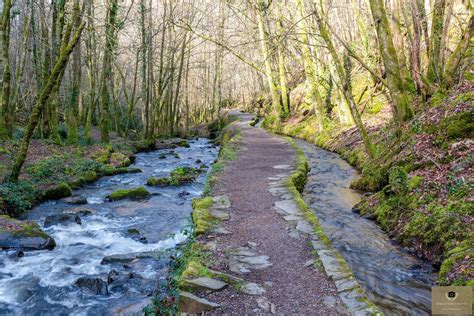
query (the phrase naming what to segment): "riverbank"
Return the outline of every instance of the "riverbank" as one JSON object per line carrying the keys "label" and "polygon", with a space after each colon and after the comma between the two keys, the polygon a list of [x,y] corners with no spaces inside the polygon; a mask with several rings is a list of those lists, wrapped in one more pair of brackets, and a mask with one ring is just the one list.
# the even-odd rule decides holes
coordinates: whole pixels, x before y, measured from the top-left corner
{"label": "riverbank", "polygon": [[[315,313],[344,313],[348,311],[376,311],[368,302],[349,271],[317,225],[317,220],[311,212],[305,211],[304,204],[296,188],[303,186],[306,173],[304,155],[295,155],[295,150],[286,140],[249,126],[252,116],[239,113],[242,121],[234,125],[235,136],[221,148],[221,154],[227,152],[226,157],[214,166],[224,161],[225,167],[220,170],[209,193],[209,197],[194,201],[194,217],[196,240],[179,260],[182,265],[177,269],[176,280],[177,290],[181,291],[178,301],[182,312],[197,313],[210,309],[214,313]],[[173,301],[169,299],[162,300],[161,308],[165,308],[163,303]],[[312,256],[313,252],[318,252],[318,256]]]}
{"label": "riverbank", "polygon": [[[209,170],[217,156],[220,147],[207,138],[189,139],[189,146],[138,153],[131,167],[141,169],[141,173],[121,174],[103,177],[74,191],[77,205],[68,198],[40,203],[23,215],[26,222],[33,223],[57,242],[55,248],[47,251],[28,251],[24,248],[0,251],[0,314],[49,314],[80,313],[90,315],[129,314],[140,313],[141,309],[150,302],[154,293],[161,292],[163,284],[169,273],[170,256],[177,245],[182,244],[186,239],[184,232],[189,223],[193,199],[201,196]],[[169,178],[173,181],[162,185],[148,185],[149,179]],[[124,196],[128,192],[133,196]]]}
{"label": "riverbank", "polygon": [[271,115],[265,118],[263,126],[275,132],[303,139],[329,150],[336,152],[361,171],[361,178],[351,184],[353,188],[374,192],[371,196],[363,200],[357,208],[362,215],[376,220],[387,233],[410,252],[431,262],[439,271],[439,283],[443,285],[472,285],[474,277],[474,243],[472,230],[474,219],[472,204],[474,200],[472,184],[474,182],[472,157],[474,152],[473,132],[473,111],[472,104],[474,100],[473,85],[468,83],[459,86],[446,96],[437,94],[429,104],[418,104],[416,118],[398,128],[387,123],[391,116],[377,116],[368,118],[368,131],[378,153],[375,159],[369,159],[355,127],[349,128],[334,126],[323,132],[317,132],[314,115],[292,117],[282,122]]}
{"label": "riverbank", "polygon": [[[92,144],[86,144],[84,140],[77,145],[58,144],[46,139],[37,139],[33,140],[24,166],[18,182],[4,182],[9,173],[19,148],[20,137],[1,143],[0,160],[0,248],[20,248],[24,250],[50,249],[54,247],[54,241],[33,222],[23,222],[14,218],[24,218],[24,214],[40,202],[69,198],[69,204],[82,204],[84,199],[79,198],[75,195],[74,191],[99,179],[104,176],[109,176],[128,173],[139,173],[143,170],[128,167],[135,161],[136,153],[165,149],[173,149],[181,147],[189,147],[188,140],[180,138],[167,138],[150,141],[124,139],[112,133],[110,144],[100,143],[99,133],[95,130]],[[226,117],[194,129],[193,136],[212,136],[218,133],[221,128],[228,124],[229,118]],[[36,237],[36,242],[29,244]]]}

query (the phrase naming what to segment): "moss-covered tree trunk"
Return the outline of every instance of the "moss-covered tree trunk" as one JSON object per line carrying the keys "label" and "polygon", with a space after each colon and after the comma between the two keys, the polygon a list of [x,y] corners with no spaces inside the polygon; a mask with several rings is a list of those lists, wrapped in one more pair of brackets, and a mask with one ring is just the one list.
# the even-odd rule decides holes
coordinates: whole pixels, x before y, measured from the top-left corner
{"label": "moss-covered tree trunk", "polygon": [[429,61],[427,77],[430,82],[441,83],[443,71],[442,72],[443,66],[441,62],[442,50],[443,50],[442,43],[442,35],[444,27],[444,20],[446,5],[446,0],[435,0],[432,6],[432,21],[430,37],[429,48]]}
{"label": "moss-covered tree trunk", "polygon": [[278,63],[280,83],[280,87],[282,102],[282,107],[284,115],[288,115],[290,112],[290,107],[288,93],[285,65],[284,48],[283,49],[284,44],[284,40],[283,21],[282,22],[280,3],[276,3],[276,26],[278,38],[277,51],[278,49]]}
{"label": "moss-covered tree trunk", "polygon": [[270,52],[268,46],[268,41],[263,18],[264,9],[262,8],[262,4],[257,0],[256,1],[256,8],[257,18],[260,40],[262,55],[264,59],[265,69],[265,74],[267,79],[272,100],[272,104],[273,110],[281,116],[284,116],[283,110],[281,106],[280,97],[280,93],[277,86],[275,82],[275,76],[272,67]]}
{"label": "moss-covered tree trunk", "polygon": [[[67,144],[77,144],[78,140],[78,126],[79,106],[80,96],[81,74],[81,43],[79,40],[74,49],[73,56],[73,64],[72,66],[73,76],[71,93],[66,115],[67,127]],[[74,12],[80,12],[80,0],[74,0]],[[75,22],[75,28],[79,27],[81,20],[80,15],[76,14],[78,18]]]}
{"label": "moss-covered tree trunk", "polygon": [[96,54],[94,22],[93,15],[94,17],[94,7],[93,0],[87,0],[87,36],[86,45],[87,67],[89,82],[88,100],[86,117],[85,128],[85,135],[86,143],[90,144],[92,141],[91,132],[93,115],[95,111],[96,85],[96,59]]}
{"label": "moss-covered tree trunk", "polygon": [[10,14],[12,6],[12,0],[5,0],[3,4],[3,10],[1,20],[0,35],[2,60],[1,65],[3,72],[0,95],[0,139],[11,137],[13,128],[12,116],[11,118],[9,114],[10,112],[11,77],[10,58],[9,58],[11,19]]}
{"label": "moss-covered tree trunk", "polygon": [[457,82],[459,69],[463,59],[466,58],[472,63],[473,55],[465,56],[468,49],[470,45],[473,46],[472,40],[474,33],[474,14],[470,19],[467,28],[464,32],[454,51],[449,57],[446,64],[445,68],[444,85],[447,87],[453,86],[452,85]]}
{"label": "moss-covered tree trunk", "polygon": [[373,158],[375,155],[375,149],[371,142],[361,118],[357,105],[353,97],[351,79],[351,65],[349,57],[346,55],[345,61],[342,62],[330,37],[329,31],[326,25],[326,21],[322,19],[322,17],[316,9],[314,12],[319,29],[319,33],[325,42],[331,56],[338,76],[342,85],[341,90],[348,107],[349,108],[354,122],[362,139],[369,156]]}
{"label": "moss-covered tree trunk", "polygon": [[33,133],[40,120],[41,114],[44,108],[50,99],[52,90],[59,84],[58,81],[67,65],[69,57],[80,38],[81,33],[84,28],[85,24],[81,23],[75,31],[73,37],[69,40],[74,25],[70,23],[67,28],[66,33],[63,38],[63,42],[61,46],[60,53],[52,71],[37,98],[27,125],[22,142],[10,175],[8,179],[10,181],[17,181],[22,167],[27,156],[28,150]]}
{"label": "moss-covered tree trunk", "polygon": [[387,15],[384,6],[383,0],[369,0],[372,14],[377,34],[380,53],[384,65],[387,78],[387,84],[393,105],[396,121],[405,121],[413,117],[413,109],[411,103],[412,99],[410,93],[410,91],[406,85],[407,81],[403,78],[401,68],[393,42],[393,38],[388,21]]}
{"label": "moss-covered tree trunk", "polygon": [[300,33],[300,40],[302,44],[303,57],[304,61],[304,66],[306,77],[306,82],[308,90],[307,97],[309,97],[310,101],[314,108],[315,113],[318,123],[318,127],[320,131],[324,129],[324,123],[326,115],[325,116],[324,102],[322,98],[318,89],[318,85],[315,70],[311,56],[311,52],[309,44],[308,29],[307,21],[304,17],[303,0],[298,0],[298,5],[299,15],[301,19],[303,19],[301,28]]}
{"label": "moss-covered tree trunk", "polygon": [[101,141],[107,143],[109,142],[109,125],[110,113],[109,113],[112,100],[111,95],[111,89],[110,84],[112,76],[112,58],[114,51],[116,38],[116,22],[118,10],[118,0],[109,0],[108,3],[106,18],[105,39],[105,49],[103,54],[102,67],[102,71],[100,83],[100,96],[101,116],[100,121]]}

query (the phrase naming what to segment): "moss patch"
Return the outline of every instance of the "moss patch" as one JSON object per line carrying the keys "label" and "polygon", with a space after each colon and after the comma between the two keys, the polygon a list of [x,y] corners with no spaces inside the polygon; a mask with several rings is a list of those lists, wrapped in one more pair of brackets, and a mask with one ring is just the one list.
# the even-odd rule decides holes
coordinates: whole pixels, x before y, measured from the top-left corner
{"label": "moss patch", "polygon": [[147,179],[147,185],[152,186],[166,186],[170,185],[170,179],[166,177],[151,177]]}
{"label": "moss patch", "polygon": [[130,198],[128,199],[140,199],[147,198],[151,195],[150,194],[144,187],[136,187],[138,188],[126,189],[120,189],[115,191],[108,196],[108,198],[112,201],[113,201]]}
{"label": "moss patch", "polygon": [[208,231],[212,226],[211,217],[208,210],[212,205],[212,197],[205,197],[198,199],[193,199],[192,204],[193,208],[192,219],[193,219],[195,235],[197,236],[202,234]]}
{"label": "moss patch", "polygon": [[45,200],[57,200],[62,198],[71,196],[72,194],[72,190],[70,186],[66,183],[63,182],[58,185],[46,190],[43,195],[42,199]]}

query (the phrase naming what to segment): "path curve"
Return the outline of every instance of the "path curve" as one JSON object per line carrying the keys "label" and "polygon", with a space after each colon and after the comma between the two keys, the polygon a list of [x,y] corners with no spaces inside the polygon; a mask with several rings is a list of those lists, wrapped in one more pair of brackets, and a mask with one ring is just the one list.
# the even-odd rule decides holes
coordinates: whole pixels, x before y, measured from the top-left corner
{"label": "path curve", "polygon": [[[314,260],[309,236],[300,232],[305,228],[292,227],[274,207],[274,203],[281,199],[269,194],[269,189],[273,186],[271,181],[286,177],[291,171],[296,151],[283,139],[258,128],[249,127],[249,123],[253,115],[236,112],[232,112],[241,120],[236,125],[241,130],[243,147],[239,150],[236,160],[229,163],[220,175],[215,194],[228,196],[231,202],[230,220],[220,222],[219,227],[227,230],[231,234],[219,234],[208,236],[216,245],[215,258],[228,258],[227,273],[237,274],[245,280],[245,284],[252,284],[250,289],[245,287],[239,291],[229,287],[222,291],[208,294],[206,298],[222,306],[211,313],[218,314],[232,314],[237,315],[261,313],[319,315],[333,315],[346,313],[338,296],[334,283],[313,264]],[[254,261],[254,265],[244,263]]]}

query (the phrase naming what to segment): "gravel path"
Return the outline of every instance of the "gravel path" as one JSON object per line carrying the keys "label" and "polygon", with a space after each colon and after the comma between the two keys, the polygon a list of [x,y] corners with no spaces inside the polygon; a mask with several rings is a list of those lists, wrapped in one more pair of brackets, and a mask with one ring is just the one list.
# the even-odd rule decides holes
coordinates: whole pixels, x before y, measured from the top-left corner
{"label": "gravel path", "polygon": [[[270,178],[292,170],[288,170],[294,159],[294,149],[284,140],[261,129],[248,126],[251,115],[238,113],[241,122],[237,124],[241,130],[243,138],[236,160],[229,163],[219,177],[215,195],[227,195],[231,201],[230,220],[222,221],[218,226],[227,230],[232,234],[209,234],[204,238],[217,244],[214,255],[215,267],[221,271],[239,276],[247,282],[256,283],[256,290],[250,286],[249,292],[260,292],[260,295],[250,295],[229,287],[222,291],[207,294],[206,298],[222,306],[211,314],[228,314],[237,315],[260,314],[336,315],[345,313],[333,282],[314,266],[309,239],[304,234],[291,236],[289,225],[275,209],[273,204],[280,199],[272,196],[268,191]],[[244,273],[236,274],[231,262],[232,256],[228,254],[236,249],[253,252],[260,262],[257,268],[243,269]]]}

